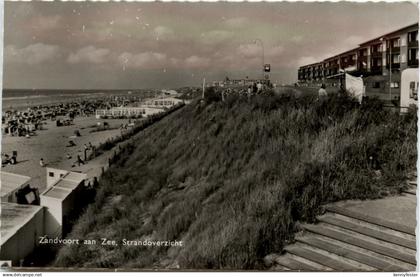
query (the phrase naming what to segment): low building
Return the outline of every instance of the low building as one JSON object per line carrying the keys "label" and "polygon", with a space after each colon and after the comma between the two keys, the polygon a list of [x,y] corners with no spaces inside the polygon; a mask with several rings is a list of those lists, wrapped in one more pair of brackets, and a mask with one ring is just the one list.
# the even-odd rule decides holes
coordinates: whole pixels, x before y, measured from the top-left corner
{"label": "low building", "polygon": [[126,118],[134,117],[138,117],[142,116],[146,117],[150,115],[162,112],[163,110],[161,106],[155,107],[143,106],[139,106],[141,107],[114,107],[110,109],[100,109],[96,110],[96,117],[97,119],[102,118],[113,118],[128,117]]}
{"label": "low building", "polygon": [[[6,172],[2,170],[0,173],[1,179],[1,185],[0,190],[1,202],[5,202],[18,203],[19,198],[19,191],[23,190],[30,185],[31,178],[27,176]],[[28,195],[28,200],[26,204],[31,204],[35,199],[37,195]]]}
{"label": "low building", "polygon": [[168,98],[161,98],[153,99],[146,101],[145,106],[147,106],[149,108],[169,108],[173,106],[185,102],[181,99],[170,97],[166,97]]}
{"label": "low building", "polygon": [[162,93],[166,94],[164,95],[175,96],[179,95],[179,93],[177,91],[173,90],[162,90]]}
{"label": "low building", "polygon": [[44,235],[44,207],[33,205],[24,205],[13,203],[2,202],[1,205],[0,220],[1,218],[0,260],[7,261],[11,260],[13,266],[19,266],[25,257],[32,253],[35,248],[39,243],[40,237]]}
{"label": "low building", "polygon": [[83,193],[85,189],[85,182],[87,175],[82,173],[72,172],[49,168],[47,168],[47,188],[40,196],[40,205],[45,207],[45,234],[50,237],[61,237],[66,234],[70,226],[70,222],[73,216],[78,213],[80,206],[78,203],[84,197]]}

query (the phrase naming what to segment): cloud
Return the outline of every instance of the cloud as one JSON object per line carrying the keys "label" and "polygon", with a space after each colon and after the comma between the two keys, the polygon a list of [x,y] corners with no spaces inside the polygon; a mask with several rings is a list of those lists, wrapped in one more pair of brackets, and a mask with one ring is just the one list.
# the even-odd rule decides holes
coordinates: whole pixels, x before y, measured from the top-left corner
{"label": "cloud", "polygon": [[169,59],[169,60],[171,64],[171,65],[176,67],[181,65],[182,62],[183,61],[178,58],[175,58],[173,57]]}
{"label": "cloud", "polygon": [[242,27],[248,23],[249,21],[249,19],[245,17],[234,17],[236,18],[231,18],[226,20],[225,23],[228,27],[234,28],[238,28]]}
{"label": "cloud", "polygon": [[270,48],[266,53],[267,56],[273,56],[273,57],[281,55],[284,51],[284,48],[281,46],[277,46]]}
{"label": "cloud", "polygon": [[100,64],[104,62],[110,53],[110,49],[101,48],[97,48],[93,46],[88,46],[78,50],[76,53],[71,53],[68,57],[67,62],[72,64],[83,63],[87,63]]}
{"label": "cloud", "polygon": [[303,56],[297,60],[297,64],[298,66],[302,66],[312,64],[318,62],[320,62],[322,59],[311,56]]}
{"label": "cloud", "polygon": [[174,33],[172,29],[165,26],[158,26],[153,29],[153,33],[155,36],[157,40],[168,40],[174,37]]}
{"label": "cloud", "polygon": [[40,64],[46,62],[52,61],[59,56],[59,47],[55,45],[51,45],[40,43],[36,43],[23,48],[17,48],[13,45],[9,45],[5,47],[5,62],[23,63],[31,65]]}
{"label": "cloud", "polygon": [[251,57],[260,56],[262,55],[262,48],[260,44],[242,44],[238,47],[237,51],[239,55],[249,58]]}
{"label": "cloud", "polygon": [[118,56],[118,63],[126,67],[135,68],[154,68],[159,67],[166,66],[167,62],[167,58],[166,54],[154,52],[145,52],[137,54],[129,53],[130,52],[125,52]]}
{"label": "cloud", "polygon": [[42,16],[34,18],[33,19],[31,23],[31,25],[40,30],[45,31],[54,29],[58,27],[62,18],[60,15],[56,15],[52,16]]}
{"label": "cloud", "polygon": [[292,42],[297,43],[302,42],[304,37],[301,35],[296,35],[292,37],[291,40]]}
{"label": "cloud", "polygon": [[223,42],[232,38],[233,34],[233,32],[224,30],[214,30],[201,34],[201,41],[206,44],[215,44]]}
{"label": "cloud", "polygon": [[210,59],[193,55],[185,59],[185,66],[191,68],[201,68],[206,67],[210,65]]}
{"label": "cloud", "polygon": [[359,44],[364,42],[364,38],[360,37],[362,36],[358,36],[352,35],[354,36],[349,36],[343,41],[346,46],[347,44],[347,47],[357,47]]}

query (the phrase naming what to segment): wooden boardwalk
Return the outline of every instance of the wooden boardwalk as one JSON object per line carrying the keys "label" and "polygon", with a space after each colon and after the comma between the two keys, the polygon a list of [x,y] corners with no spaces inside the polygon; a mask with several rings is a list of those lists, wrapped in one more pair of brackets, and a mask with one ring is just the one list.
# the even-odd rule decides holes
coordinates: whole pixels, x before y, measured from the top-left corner
{"label": "wooden boardwalk", "polygon": [[407,189],[403,191],[402,195],[375,200],[359,201],[344,201],[325,206],[326,213],[317,217],[317,224],[306,224],[302,226],[303,230],[295,236],[295,242],[285,247],[284,253],[268,255],[265,259],[271,270],[280,271],[370,271],[403,272],[416,271],[416,238],[415,234],[416,220],[416,192],[417,188],[416,181],[410,181]]}

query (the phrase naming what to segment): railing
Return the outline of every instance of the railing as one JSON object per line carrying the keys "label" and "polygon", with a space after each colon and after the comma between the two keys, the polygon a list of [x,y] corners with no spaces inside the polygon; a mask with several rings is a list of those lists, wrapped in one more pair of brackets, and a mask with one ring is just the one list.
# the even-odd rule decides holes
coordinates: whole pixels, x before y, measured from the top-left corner
{"label": "railing", "polygon": [[419,60],[417,59],[415,60],[408,60],[408,66],[418,66],[419,64]]}
{"label": "railing", "polygon": [[407,46],[409,47],[413,47],[418,48],[419,44],[418,41],[412,41],[408,42]]}

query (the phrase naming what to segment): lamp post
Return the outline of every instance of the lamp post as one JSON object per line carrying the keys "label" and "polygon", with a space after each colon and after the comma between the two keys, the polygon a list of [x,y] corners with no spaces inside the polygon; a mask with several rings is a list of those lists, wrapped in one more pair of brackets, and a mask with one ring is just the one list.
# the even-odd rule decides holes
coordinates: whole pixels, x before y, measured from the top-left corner
{"label": "lamp post", "polygon": [[264,45],[261,39],[254,39],[254,43],[257,44],[258,41],[261,45],[262,51],[262,68],[261,66],[262,74],[262,80],[264,80],[264,63],[265,65],[264,60]]}
{"label": "lamp post", "polygon": [[389,47],[390,51],[389,58],[389,98],[390,102],[392,100],[391,91],[392,74],[392,42],[393,41],[389,40]]}
{"label": "lamp post", "polygon": [[[392,100],[391,91],[392,73],[392,40],[390,39],[388,39],[389,47],[389,98],[390,102]],[[382,42],[384,41],[384,38],[382,38],[378,39]],[[385,46],[385,51],[387,51],[386,47],[386,43]]]}

